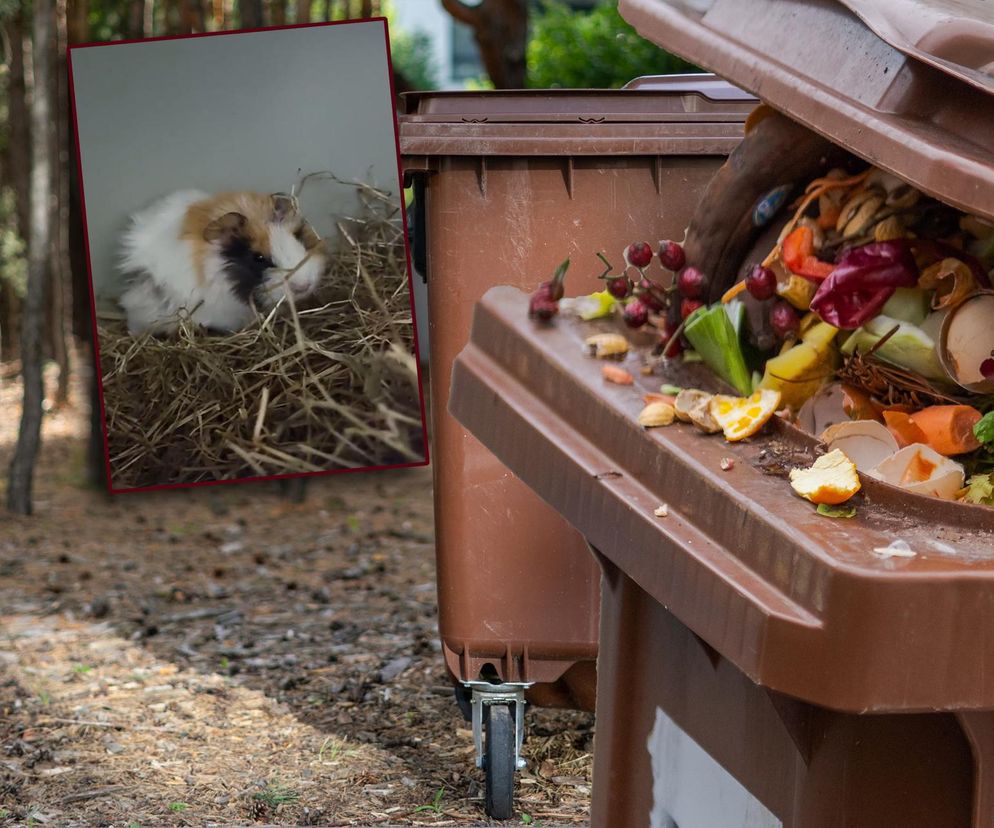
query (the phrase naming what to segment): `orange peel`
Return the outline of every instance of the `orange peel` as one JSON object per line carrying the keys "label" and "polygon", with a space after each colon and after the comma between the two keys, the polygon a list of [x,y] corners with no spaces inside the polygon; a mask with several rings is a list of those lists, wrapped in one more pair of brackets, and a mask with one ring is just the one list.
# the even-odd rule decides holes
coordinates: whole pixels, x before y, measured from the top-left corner
{"label": "orange peel", "polygon": [[770,389],[759,389],[748,397],[735,397],[723,395],[714,395],[709,404],[709,412],[717,424],[721,426],[727,441],[739,441],[755,434],[768,422],[779,406],[781,399],[781,391]]}
{"label": "orange peel", "polygon": [[838,505],[848,500],[860,490],[861,486],[855,465],[845,453],[838,448],[816,459],[811,468],[798,468],[790,470],[790,485],[797,494],[815,504]]}

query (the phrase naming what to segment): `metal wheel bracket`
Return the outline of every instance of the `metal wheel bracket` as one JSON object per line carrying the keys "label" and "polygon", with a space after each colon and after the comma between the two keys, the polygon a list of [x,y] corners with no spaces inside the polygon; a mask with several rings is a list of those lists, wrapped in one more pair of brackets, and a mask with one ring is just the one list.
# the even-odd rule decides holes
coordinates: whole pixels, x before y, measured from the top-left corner
{"label": "metal wheel bracket", "polygon": [[521,683],[492,684],[488,682],[463,682],[471,692],[472,728],[476,757],[476,767],[483,768],[485,763],[483,737],[484,706],[500,704],[513,704],[515,713],[515,768],[521,771],[528,763],[520,756],[524,738],[524,724],[525,690],[532,684]]}

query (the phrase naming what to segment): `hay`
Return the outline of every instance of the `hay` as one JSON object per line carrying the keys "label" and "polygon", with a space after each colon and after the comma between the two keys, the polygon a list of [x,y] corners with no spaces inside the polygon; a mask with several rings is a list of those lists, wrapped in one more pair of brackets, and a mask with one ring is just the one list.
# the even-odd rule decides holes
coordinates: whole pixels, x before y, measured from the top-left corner
{"label": "hay", "polygon": [[120,323],[102,323],[99,328],[103,389],[112,486],[117,489],[420,462],[424,460],[423,429],[402,224],[398,200],[367,185],[357,184],[362,206],[359,216],[338,223],[342,244],[332,254],[332,274],[306,307],[296,307],[289,297],[246,330],[222,336],[211,335],[184,319],[174,337],[130,336]]}

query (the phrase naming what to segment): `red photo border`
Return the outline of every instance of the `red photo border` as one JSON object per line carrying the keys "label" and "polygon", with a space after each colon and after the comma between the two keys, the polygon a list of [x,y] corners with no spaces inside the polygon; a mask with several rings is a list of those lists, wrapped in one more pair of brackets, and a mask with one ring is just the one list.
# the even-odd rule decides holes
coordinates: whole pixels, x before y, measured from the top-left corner
{"label": "red photo border", "polygon": [[[70,45],[67,50],[68,87],[75,144],[75,160],[79,184],[81,217],[89,287],[94,369],[97,373],[97,387],[100,409],[107,491],[112,495],[297,478],[382,470],[424,467],[430,464],[428,433],[414,294],[411,250],[403,183],[404,175],[401,156],[394,76],[387,17],[378,17],[296,24],[109,41],[101,41]],[[424,451],[424,461],[321,471],[242,477],[229,480],[212,480],[187,483],[167,483],[117,489],[113,484],[97,325],[96,304],[86,211],[85,197],[72,62],[72,51],[90,48],[261,32],[376,22],[382,23],[387,57],[397,169],[397,176],[405,250],[409,299],[414,333],[413,342],[416,365]]]}

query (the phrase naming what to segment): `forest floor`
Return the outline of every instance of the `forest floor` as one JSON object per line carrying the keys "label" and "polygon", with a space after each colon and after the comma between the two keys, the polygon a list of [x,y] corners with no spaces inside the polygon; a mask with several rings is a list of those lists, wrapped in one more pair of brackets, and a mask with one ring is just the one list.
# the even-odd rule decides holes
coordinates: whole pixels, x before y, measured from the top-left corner
{"label": "forest floor", "polygon": [[[462,826],[484,824],[482,772],[475,768],[471,731],[457,709],[437,642],[430,468],[356,473],[309,479],[303,504],[283,499],[277,483],[254,483],[111,497],[82,485],[86,414],[82,406],[45,414],[34,517],[13,517],[0,510],[0,826],[184,826],[273,824]],[[583,713],[538,709],[528,711],[527,769],[517,777],[519,818],[503,824],[565,825],[588,820],[593,716]],[[0,470],[7,470],[19,418],[19,386],[8,381],[0,386]]]}

